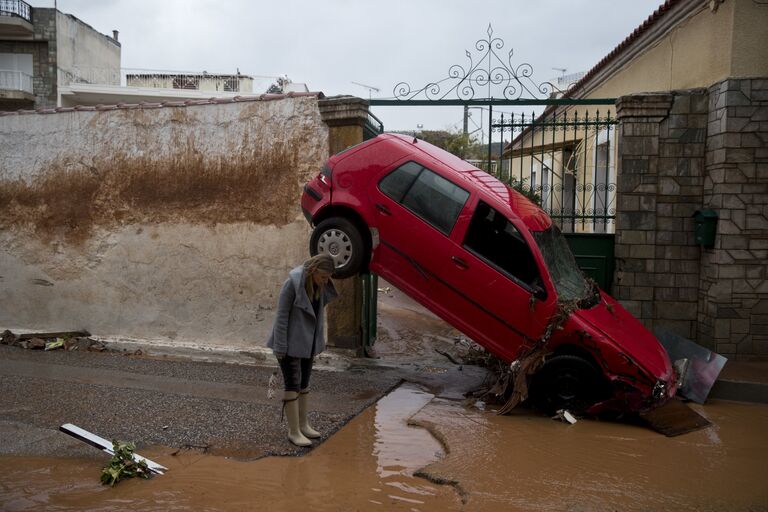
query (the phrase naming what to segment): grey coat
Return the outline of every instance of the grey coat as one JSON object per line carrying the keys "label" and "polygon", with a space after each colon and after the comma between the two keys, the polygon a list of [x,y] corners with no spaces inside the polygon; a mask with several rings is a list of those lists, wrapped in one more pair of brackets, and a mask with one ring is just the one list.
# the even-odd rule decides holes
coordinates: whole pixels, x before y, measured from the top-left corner
{"label": "grey coat", "polygon": [[[267,343],[267,347],[272,348],[274,353],[286,353],[289,357],[308,358],[323,351],[325,347],[324,324],[324,306],[337,297],[337,293],[331,281],[326,284],[321,295],[319,311],[317,319],[304,285],[305,280],[303,267],[299,266],[290,271],[288,278],[283,285],[279,296],[277,311],[272,331]],[[312,354],[313,340],[315,349]]]}

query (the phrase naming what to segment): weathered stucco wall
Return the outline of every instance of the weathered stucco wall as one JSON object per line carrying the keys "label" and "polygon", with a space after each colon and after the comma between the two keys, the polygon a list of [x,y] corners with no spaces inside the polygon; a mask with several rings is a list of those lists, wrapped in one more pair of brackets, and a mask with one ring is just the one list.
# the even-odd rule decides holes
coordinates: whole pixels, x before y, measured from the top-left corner
{"label": "weathered stucco wall", "polygon": [[39,330],[84,328],[97,335],[154,338],[241,345],[263,345],[271,325],[277,292],[288,270],[306,258],[309,228],[298,207],[302,184],[320,168],[328,154],[328,129],[321,119],[316,96],[261,101],[7,116],[0,116],[0,326]]}

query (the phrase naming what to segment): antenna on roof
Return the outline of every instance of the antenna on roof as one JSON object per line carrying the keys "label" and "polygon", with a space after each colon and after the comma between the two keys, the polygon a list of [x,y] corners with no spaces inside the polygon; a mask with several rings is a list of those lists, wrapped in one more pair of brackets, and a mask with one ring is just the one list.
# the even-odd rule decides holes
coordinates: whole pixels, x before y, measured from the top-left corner
{"label": "antenna on roof", "polygon": [[378,93],[380,90],[379,88],[361,83],[353,81],[350,82],[353,84],[368,89],[369,93],[369,99],[371,99],[371,92],[374,91]]}

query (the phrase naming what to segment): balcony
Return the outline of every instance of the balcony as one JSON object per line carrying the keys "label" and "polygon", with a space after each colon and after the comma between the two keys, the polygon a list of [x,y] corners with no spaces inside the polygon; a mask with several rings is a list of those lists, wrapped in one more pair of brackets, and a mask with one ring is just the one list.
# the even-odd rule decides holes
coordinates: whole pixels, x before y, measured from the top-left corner
{"label": "balcony", "polygon": [[0,99],[15,101],[34,101],[34,97],[32,76],[24,72],[13,70],[0,70]]}
{"label": "balcony", "polygon": [[32,9],[30,5],[21,0],[0,0],[0,39],[15,40],[29,40],[33,38],[34,31],[32,23]]}

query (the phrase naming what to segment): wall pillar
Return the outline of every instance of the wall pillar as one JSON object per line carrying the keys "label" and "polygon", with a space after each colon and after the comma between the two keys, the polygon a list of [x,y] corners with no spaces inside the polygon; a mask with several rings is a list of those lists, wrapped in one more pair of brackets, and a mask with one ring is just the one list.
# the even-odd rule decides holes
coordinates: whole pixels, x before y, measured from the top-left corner
{"label": "wall pillar", "polygon": [[702,278],[700,296],[699,321],[702,326],[701,342],[720,353],[732,358],[745,359],[768,356],[768,78],[729,78],[709,88],[709,115],[707,128],[706,175],[703,203],[718,212],[719,218],[715,246],[702,253]]}
{"label": "wall pillar", "polygon": [[649,328],[662,327],[690,339],[698,337],[697,323],[700,270],[700,248],[694,243],[692,214],[702,206],[702,199],[708,93],[702,89],[668,93],[631,95],[619,98],[617,105],[617,117],[619,124],[619,167],[617,183],[616,270],[614,288],[617,299]]}
{"label": "wall pillar", "polygon": [[[327,308],[328,342],[329,346],[359,350],[362,348],[362,330],[363,290],[361,277],[356,276],[343,280],[334,280],[340,297]],[[322,118],[329,128],[329,155],[335,154],[364,140],[363,128],[368,116],[368,104],[365,100],[350,96],[338,96],[319,100],[319,107]]]}

